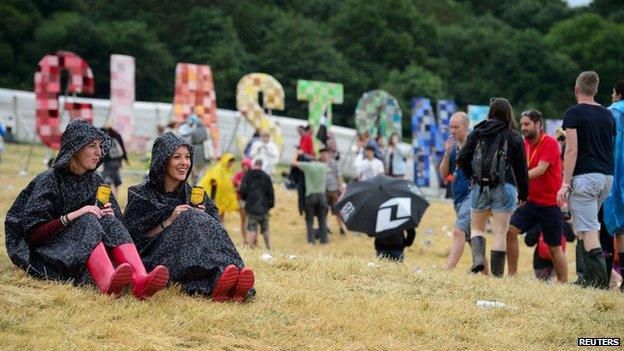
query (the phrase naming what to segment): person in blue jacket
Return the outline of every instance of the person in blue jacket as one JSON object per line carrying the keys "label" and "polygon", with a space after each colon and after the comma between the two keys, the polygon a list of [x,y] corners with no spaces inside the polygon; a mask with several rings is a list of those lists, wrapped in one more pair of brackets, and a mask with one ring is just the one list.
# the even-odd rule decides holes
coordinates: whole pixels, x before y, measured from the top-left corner
{"label": "person in blue jacket", "polygon": [[[613,115],[616,123],[616,134],[614,146],[614,179],[610,195],[605,201],[603,206],[604,214],[604,219],[607,229],[611,235],[616,235],[618,247],[620,262],[624,262],[624,216],[622,215],[624,212],[624,80],[619,80],[613,86],[612,103],[608,108]],[[620,264],[620,274],[624,273],[624,265]],[[624,284],[620,288],[624,293]]]}

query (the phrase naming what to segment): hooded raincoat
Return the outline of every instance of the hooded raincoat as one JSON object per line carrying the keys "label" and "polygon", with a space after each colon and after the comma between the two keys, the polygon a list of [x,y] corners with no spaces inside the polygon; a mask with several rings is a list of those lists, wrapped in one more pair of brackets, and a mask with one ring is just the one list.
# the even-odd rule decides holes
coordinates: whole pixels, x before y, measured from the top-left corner
{"label": "hooded raincoat", "polygon": [[[226,266],[233,264],[240,268],[245,267],[242,260],[224,227],[220,223],[217,209],[212,201],[205,194],[204,201],[205,211],[197,210],[189,210],[184,212],[169,226],[162,232],[154,237],[148,237],[147,232],[156,227],[170,216],[177,205],[190,204],[191,186],[184,181],[173,192],[165,193],[164,189],[165,169],[171,155],[181,146],[187,146],[193,157],[193,148],[180,137],[168,131],[154,142],[148,180],[142,184],[130,187],[128,191],[128,204],[124,213],[124,222],[137,246],[146,268],[152,269],[158,265],[163,265],[169,269],[170,281],[179,283],[185,292],[192,293],[209,294]],[[190,175],[193,163],[186,174]]]}
{"label": "hooded raincoat", "polygon": [[[199,185],[203,187],[207,193],[214,201],[220,213],[224,213],[239,210],[236,191],[232,180],[233,178],[232,169],[227,167],[228,162],[234,159],[234,156],[230,153],[225,153],[220,159],[217,164],[211,167],[201,181]],[[213,187],[213,180],[217,187]]]}
{"label": "hooded raincoat", "polygon": [[111,146],[111,141],[103,132],[82,120],[72,120],[61,137],[61,148],[52,168],[36,176],[18,196],[6,216],[5,227],[7,252],[13,263],[30,274],[39,278],[61,280],[73,280],[76,285],[91,280],[86,268],[86,263],[96,245],[102,241],[106,247],[115,247],[132,241],[128,232],[121,222],[121,211],[112,193],[111,203],[115,216],[105,216],[99,219],[92,214],[87,214],[75,219],[45,242],[35,247],[28,243],[28,232],[36,226],[51,221],[85,206],[95,204],[97,187],[105,182],[94,170],[79,176],[69,170],[69,162],[80,149],[97,139],[101,141],[102,154],[98,167]]}
{"label": "hooded raincoat", "polygon": [[612,236],[624,230],[624,198],[624,101],[619,101],[614,103],[608,108],[612,113],[615,119],[616,125],[616,134],[614,146],[614,166],[613,183],[609,197],[605,201],[603,206],[604,210],[604,219],[607,229]]}

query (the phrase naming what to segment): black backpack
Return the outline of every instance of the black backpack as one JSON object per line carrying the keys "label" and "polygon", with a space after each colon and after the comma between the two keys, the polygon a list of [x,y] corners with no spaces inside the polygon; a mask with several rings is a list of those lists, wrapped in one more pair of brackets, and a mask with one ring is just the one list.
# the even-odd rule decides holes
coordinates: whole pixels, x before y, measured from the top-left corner
{"label": "black backpack", "polygon": [[505,131],[496,134],[493,138],[488,138],[482,137],[478,139],[472,163],[474,173],[473,177],[480,186],[485,186],[494,187],[500,184],[504,184],[506,171],[508,167],[507,158],[508,145]]}

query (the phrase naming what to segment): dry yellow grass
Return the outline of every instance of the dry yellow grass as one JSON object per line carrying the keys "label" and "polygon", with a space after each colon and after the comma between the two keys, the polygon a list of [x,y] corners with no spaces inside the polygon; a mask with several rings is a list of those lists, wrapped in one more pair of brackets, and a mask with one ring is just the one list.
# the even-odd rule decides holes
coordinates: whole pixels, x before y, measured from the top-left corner
{"label": "dry yellow grass", "polygon": [[[624,296],[619,293],[537,282],[532,279],[532,249],[521,247],[520,277],[496,279],[466,274],[470,258],[468,246],[456,272],[446,272],[437,268],[445,262],[451,240],[442,226],[452,227],[454,216],[450,204],[433,203],[422,221],[414,246],[406,251],[406,263],[398,264],[375,261],[371,238],[349,234],[345,237],[330,235],[331,245],[306,249],[303,219],[296,212],[296,193],[277,189],[277,205],[271,218],[274,261],[266,262],[259,260],[263,250],[242,249],[237,214],[230,214],[225,222],[247,265],[256,271],[258,296],[249,304],[215,303],[203,298],[186,296],[176,287],[159,294],[149,301],[138,301],[128,296],[113,300],[100,294],[90,287],[76,288],[70,285],[32,279],[12,265],[4,250],[0,250],[0,348],[4,350],[88,350],[92,349],[131,350],[306,350],[333,349],[344,350],[483,349],[575,349],[577,337],[623,337]],[[30,173],[27,177],[16,176],[27,154],[27,145],[9,145],[0,165],[0,218],[2,222],[15,196],[42,167],[44,149],[36,146]],[[503,309],[484,309],[474,306],[477,300],[501,301],[511,307]],[[573,255],[569,255],[570,277],[574,275]],[[126,186],[141,181],[136,179],[126,179]],[[125,187],[120,196],[120,203],[125,203]],[[337,232],[333,218],[329,225]],[[0,243],[4,247],[4,234]]]}

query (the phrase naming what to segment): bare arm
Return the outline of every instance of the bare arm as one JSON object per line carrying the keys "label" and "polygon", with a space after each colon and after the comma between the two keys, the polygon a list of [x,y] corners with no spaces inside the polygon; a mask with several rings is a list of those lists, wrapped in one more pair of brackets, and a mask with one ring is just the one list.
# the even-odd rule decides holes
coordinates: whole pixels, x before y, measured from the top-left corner
{"label": "bare arm", "polygon": [[439,166],[439,172],[442,179],[446,179],[448,176],[450,172],[449,171],[449,157],[448,153],[445,152],[442,160]]}
{"label": "bare arm", "polygon": [[550,164],[546,161],[542,160],[540,160],[537,166],[533,168],[528,171],[529,179],[530,180],[541,176],[545,173],[548,168]]}
{"label": "bare arm", "polygon": [[444,181],[449,176],[450,170],[449,163],[451,148],[452,150],[453,144],[452,137],[450,137],[446,140],[445,145],[445,150],[442,161],[441,162],[438,169],[441,177]]}
{"label": "bare arm", "polygon": [[578,154],[578,142],[577,133],[576,129],[566,129],[566,146],[564,160],[564,169],[563,184],[570,185],[571,180],[573,176]]}
{"label": "bare arm", "polygon": [[570,183],[573,176],[578,154],[578,141],[576,129],[568,128],[566,131],[566,144],[564,160],[564,168],[563,183],[557,195],[557,201],[559,206],[562,207],[567,203],[567,196],[570,190]]}

